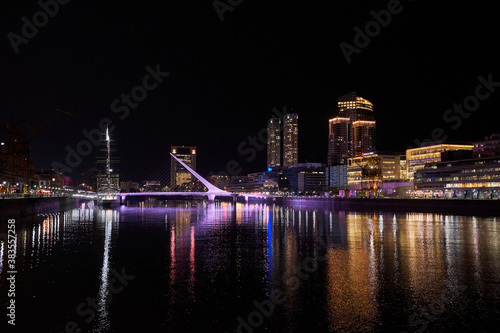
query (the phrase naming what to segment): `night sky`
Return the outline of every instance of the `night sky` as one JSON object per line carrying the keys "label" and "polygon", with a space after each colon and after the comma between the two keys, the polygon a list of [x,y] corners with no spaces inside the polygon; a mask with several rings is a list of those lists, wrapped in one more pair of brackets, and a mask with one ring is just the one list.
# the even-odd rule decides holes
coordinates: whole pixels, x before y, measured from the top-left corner
{"label": "night sky", "polygon": [[[498,121],[500,86],[479,104],[478,108],[458,125],[457,120],[445,122],[443,116],[447,110],[475,93],[479,75],[500,82],[498,46],[498,21],[494,4],[452,2],[450,6],[417,0],[400,2],[389,22],[371,37],[369,43],[352,54],[348,64],[339,45],[342,41],[355,47],[355,26],[365,31],[365,25],[374,19],[370,11],[378,12],[394,5],[394,1],[293,1],[221,0],[222,4],[233,3],[220,20],[213,0],[195,1],[72,1],[60,5],[57,13],[43,22],[43,15],[36,16],[42,22],[37,33],[17,45],[18,53],[9,38],[9,32],[22,37],[23,16],[31,23],[41,8],[37,1],[16,1],[0,2],[0,29],[3,35],[0,44],[0,104],[1,120],[21,121],[30,118],[28,123],[35,126],[50,118],[56,108],[76,114],[81,118],[61,117],[32,141],[32,159],[37,171],[50,169],[53,161],[65,162],[67,145],[74,149],[85,137],[81,131],[96,129],[103,118],[109,118],[115,127],[113,132],[120,161],[119,169],[123,179],[143,181],[168,158],[170,145],[197,145],[198,170],[202,175],[225,170],[229,160],[236,160],[242,168],[241,174],[265,170],[266,149],[259,151],[256,158],[249,161],[250,153],[239,154],[238,146],[259,133],[273,113],[273,107],[281,110],[286,107],[299,115],[299,162],[327,162],[328,119],[334,115],[337,97],[355,90],[374,104],[377,123],[377,148],[381,151],[403,151],[417,140],[428,139],[435,128],[441,128],[451,141],[474,141],[499,131]],[[150,66],[153,71],[158,67],[163,74],[158,85],[152,78],[147,83],[153,89],[124,117],[126,111],[113,112],[112,103],[142,84]],[[80,173],[95,166],[96,147],[69,175],[78,179]],[[0,139],[5,140],[6,132],[2,124]],[[121,102],[115,105],[115,111],[125,104]]]}

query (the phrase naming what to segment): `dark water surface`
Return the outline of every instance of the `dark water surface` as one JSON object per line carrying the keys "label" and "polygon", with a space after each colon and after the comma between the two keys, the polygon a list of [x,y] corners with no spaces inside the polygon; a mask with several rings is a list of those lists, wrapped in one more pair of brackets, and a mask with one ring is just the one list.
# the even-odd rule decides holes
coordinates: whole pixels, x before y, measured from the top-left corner
{"label": "dark water surface", "polygon": [[122,207],[106,210],[85,206],[59,213],[16,220],[18,239],[16,290],[16,327],[6,325],[7,280],[7,245],[4,238],[0,242],[0,271],[2,312],[1,327],[16,332],[77,332],[76,327],[83,332],[286,332],[438,332],[449,331],[496,332],[500,326],[500,229],[498,218],[471,217],[412,213],[385,213],[375,214],[333,211],[328,204],[298,201],[292,204],[237,204],[235,210],[230,203],[207,204],[179,201],[168,203],[169,207]]}

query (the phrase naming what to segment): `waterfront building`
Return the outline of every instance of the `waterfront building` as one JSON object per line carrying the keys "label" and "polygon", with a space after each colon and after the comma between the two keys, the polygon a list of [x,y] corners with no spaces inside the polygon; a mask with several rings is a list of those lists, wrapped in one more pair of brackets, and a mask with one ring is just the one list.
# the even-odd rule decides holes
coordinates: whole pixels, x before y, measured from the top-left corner
{"label": "waterfront building", "polygon": [[246,176],[235,176],[231,177],[231,182],[225,186],[225,190],[230,192],[241,193],[263,193],[267,194],[274,193],[278,191],[278,181],[277,179],[278,175],[278,171],[268,171],[264,172],[253,173]]}
{"label": "waterfront building", "polygon": [[364,154],[369,153],[375,151],[375,129],[376,131],[375,121],[358,120],[353,122],[352,125],[353,138],[352,142],[353,146],[353,156],[356,157],[361,156]]}
{"label": "waterfront building", "polygon": [[347,176],[348,185],[350,190],[376,191],[381,188],[382,182],[394,182],[400,180],[400,155],[384,154],[368,153],[361,156],[348,159]]}
{"label": "waterfront building", "polygon": [[74,188],[76,184],[71,178],[67,177],[60,173],[59,174],[52,170],[48,171],[42,171],[36,174],[37,182],[32,186],[36,194],[47,194],[59,193],[64,190]]}
{"label": "waterfront building", "polygon": [[500,156],[473,159],[447,160],[427,164],[426,166],[415,171],[414,179],[416,190],[415,195],[429,197],[460,198],[489,199],[500,199]]}
{"label": "waterfront building", "polygon": [[406,150],[406,158],[407,176],[410,181],[414,181],[414,174],[417,170],[422,168],[428,163],[433,163],[441,161],[441,153],[446,151],[461,150],[471,150],[475,147],[473,145],[463,144],[441,144],[429,143],[425,144],[418,148],[414,148]]}
{"label": "waterfront building", "polygon": [[[176,188],[184,184],[189,183],[195,179],[189,171],[188,171],[179,163],[171,156],[171,187],[174,192]],[[191,168],[196,171],[196,146],[171,146],[171,153],[177,157],[180,160]]]}
{"label": "waterfront building", "polygon": [[28,194],[30,189],[37,183],[37,178],[35,175],[35,169],[30,160],[30,149],[28,144],[21,140],[18,141],[13,139],[6,142],[2,142],[0,148],[0,190],[2,194],[16,193],[14,192]]}
{"label": "waterfront building", "polygon": [[162,191],[161,181],[155,180],[144,180],[142,183],[141,191],[146,192],[158,192]]}
{"label": "waterfront building", "polygon": [[281,119],[273,117],[268,120],[267,127],[267,167],[272,168],[281,167]]}
{"label": "waterfront building", "polygon": [[283,167],[287,168],[297,166],[298,162],[298,114],[292,114],[288,113],[283,116]]}
{"label": "waterfront building", "polygon": [[326,165],[321,163],[299,163],[296,167],[283,169],[283,175],[287,180],[289,192],[300,194],[316,194],[321,193],[327,190],[327,182]]}
{"label": "waterfront building", "polygon": [[335,117],[329,120],[328,164],[328,166],[347,163],[348,158],[358,157],[366,153],[374,152],[376,148],[376,124],[374,116],[373,105],[370,101],[358,96],[356,92],[351,93],[341,96],[337,100],[337,113]]}
{"label": "waterfront building", "polygon": [[227,175],[226,175],[211,175],[207,177],[207,180],[213,185],[221,189],[224,189],[229,183],[230,185],[231,177]]}
{"label": "waterfront building", "polygon": [[325,170],[325,166],[323,163],[319,168],[319,170],[303,170],[298,173],[298,194],[321,194],[325,192],[327,185],[327,176]]}
{"label": "waterfront building", "polygon": [[402,181],[406,181],[408,180],[407,171],[407,167],[406,156],[404,155],[400,155],[400,180]]}
{"label": "waterfront building", "polygon": [[124,192],[139,192],[140,186],[138,182],[130,181],[121,181],[120,184],[120,189]]}
{"label": "waterfront building", "polygon": [[347,163],[345,164],[334,165],[327,168],[328,172],[329,183],[328,184],[330,189],[336,191],[340,190],[344,190],[348,188],[347,171]]}
{"label": "waterfront building", "polygon": [[347,158],[351,157],[350,152],[351,146],[349,141],[349,137],[350,119],[343,117],[336,117],[329,120],[329,133],[328,156],[328,166],[343,164],[347,164]]}
{"label": "waterfront building", "polygon": [[473,157],[476,158],[487,157],[500,156],[500,134],[492,134],[491,136],[483,138],[485,139],[474,143],[473,152]]}

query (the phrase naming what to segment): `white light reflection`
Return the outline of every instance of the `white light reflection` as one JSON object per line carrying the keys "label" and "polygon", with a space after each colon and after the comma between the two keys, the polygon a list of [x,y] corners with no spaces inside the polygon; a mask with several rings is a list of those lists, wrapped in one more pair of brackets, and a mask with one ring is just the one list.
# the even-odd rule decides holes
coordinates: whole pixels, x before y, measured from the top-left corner
{"label": "white light reflection", "polygon": [[98,305],[97,328],[94,328],[93,332],[108,332],[110,324],[108,311],[109,297],[112,297],[108,289],[109,277],[109,267],[111,244],[111,240],[114,217],[116,218],[116,214],[114,214],[112,210],[101,211],[101,223],[105,223],[105,232],[104,247],[103,262],[101,270],[101,275],[100,277],[101,283],[98,295]]}
{"label": "white light reflection", "polygon": [[330,228],[330,234],[332,233],[333,227],[333,218],[331,210],[329,214]]}
{"label": "white light reflection", "polygon": [[477,217],[472,217],[472,234],[471,232],[474,251],[474,263],[475,269],[474,278],[479,291],[482,291],[483,287],[482,278],[482,274],[480,258],[479,241],[477,221]]}
{"label": "white light reflection", "polygon": [[23,257],[26,257],[27,241],[27,229],[25,229],[23,235]]}
{"label": "white light reflection", "polygon": [[0,241],[0,277],[2,272],[3,266],[3,262],[4,248],[4,244],[6,244],[2,241]]}
{"label": "white light reflection", "polygon": [[314,210],[313,213],[313,236],[314,234],[315,236],[317,223],[316,218],[316,210]]}

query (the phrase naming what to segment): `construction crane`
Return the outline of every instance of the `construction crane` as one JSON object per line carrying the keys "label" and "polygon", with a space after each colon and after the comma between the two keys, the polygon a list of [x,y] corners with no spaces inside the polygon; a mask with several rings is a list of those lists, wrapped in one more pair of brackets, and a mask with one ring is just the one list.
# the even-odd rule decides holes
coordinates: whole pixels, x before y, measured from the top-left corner
{"label": "construction crane", "polygon": [[32,116],[21,121],[15,123],[8,120],[4,123],[9,137],[3,145],[3,154],[6,161],[5,166],[5,170],[0,170],[8,177],[10,182],[13,182],[14,178],[20,178],[24,184],[23,187],[23,193],[28,195],[28,186],[30,178],[34,175],[34,168],[30,161],[30,145],[32,141],[36,137],[56,120],[60,117],[66,115],[76,118],[80,118],[79,116],[60,109],[56,109],[49,111],[51,113],[55,111],[55,114],[47,118],[42,124],[32,126],[29,122],[41,116],[45,117],[45,112],[41,115]]}

